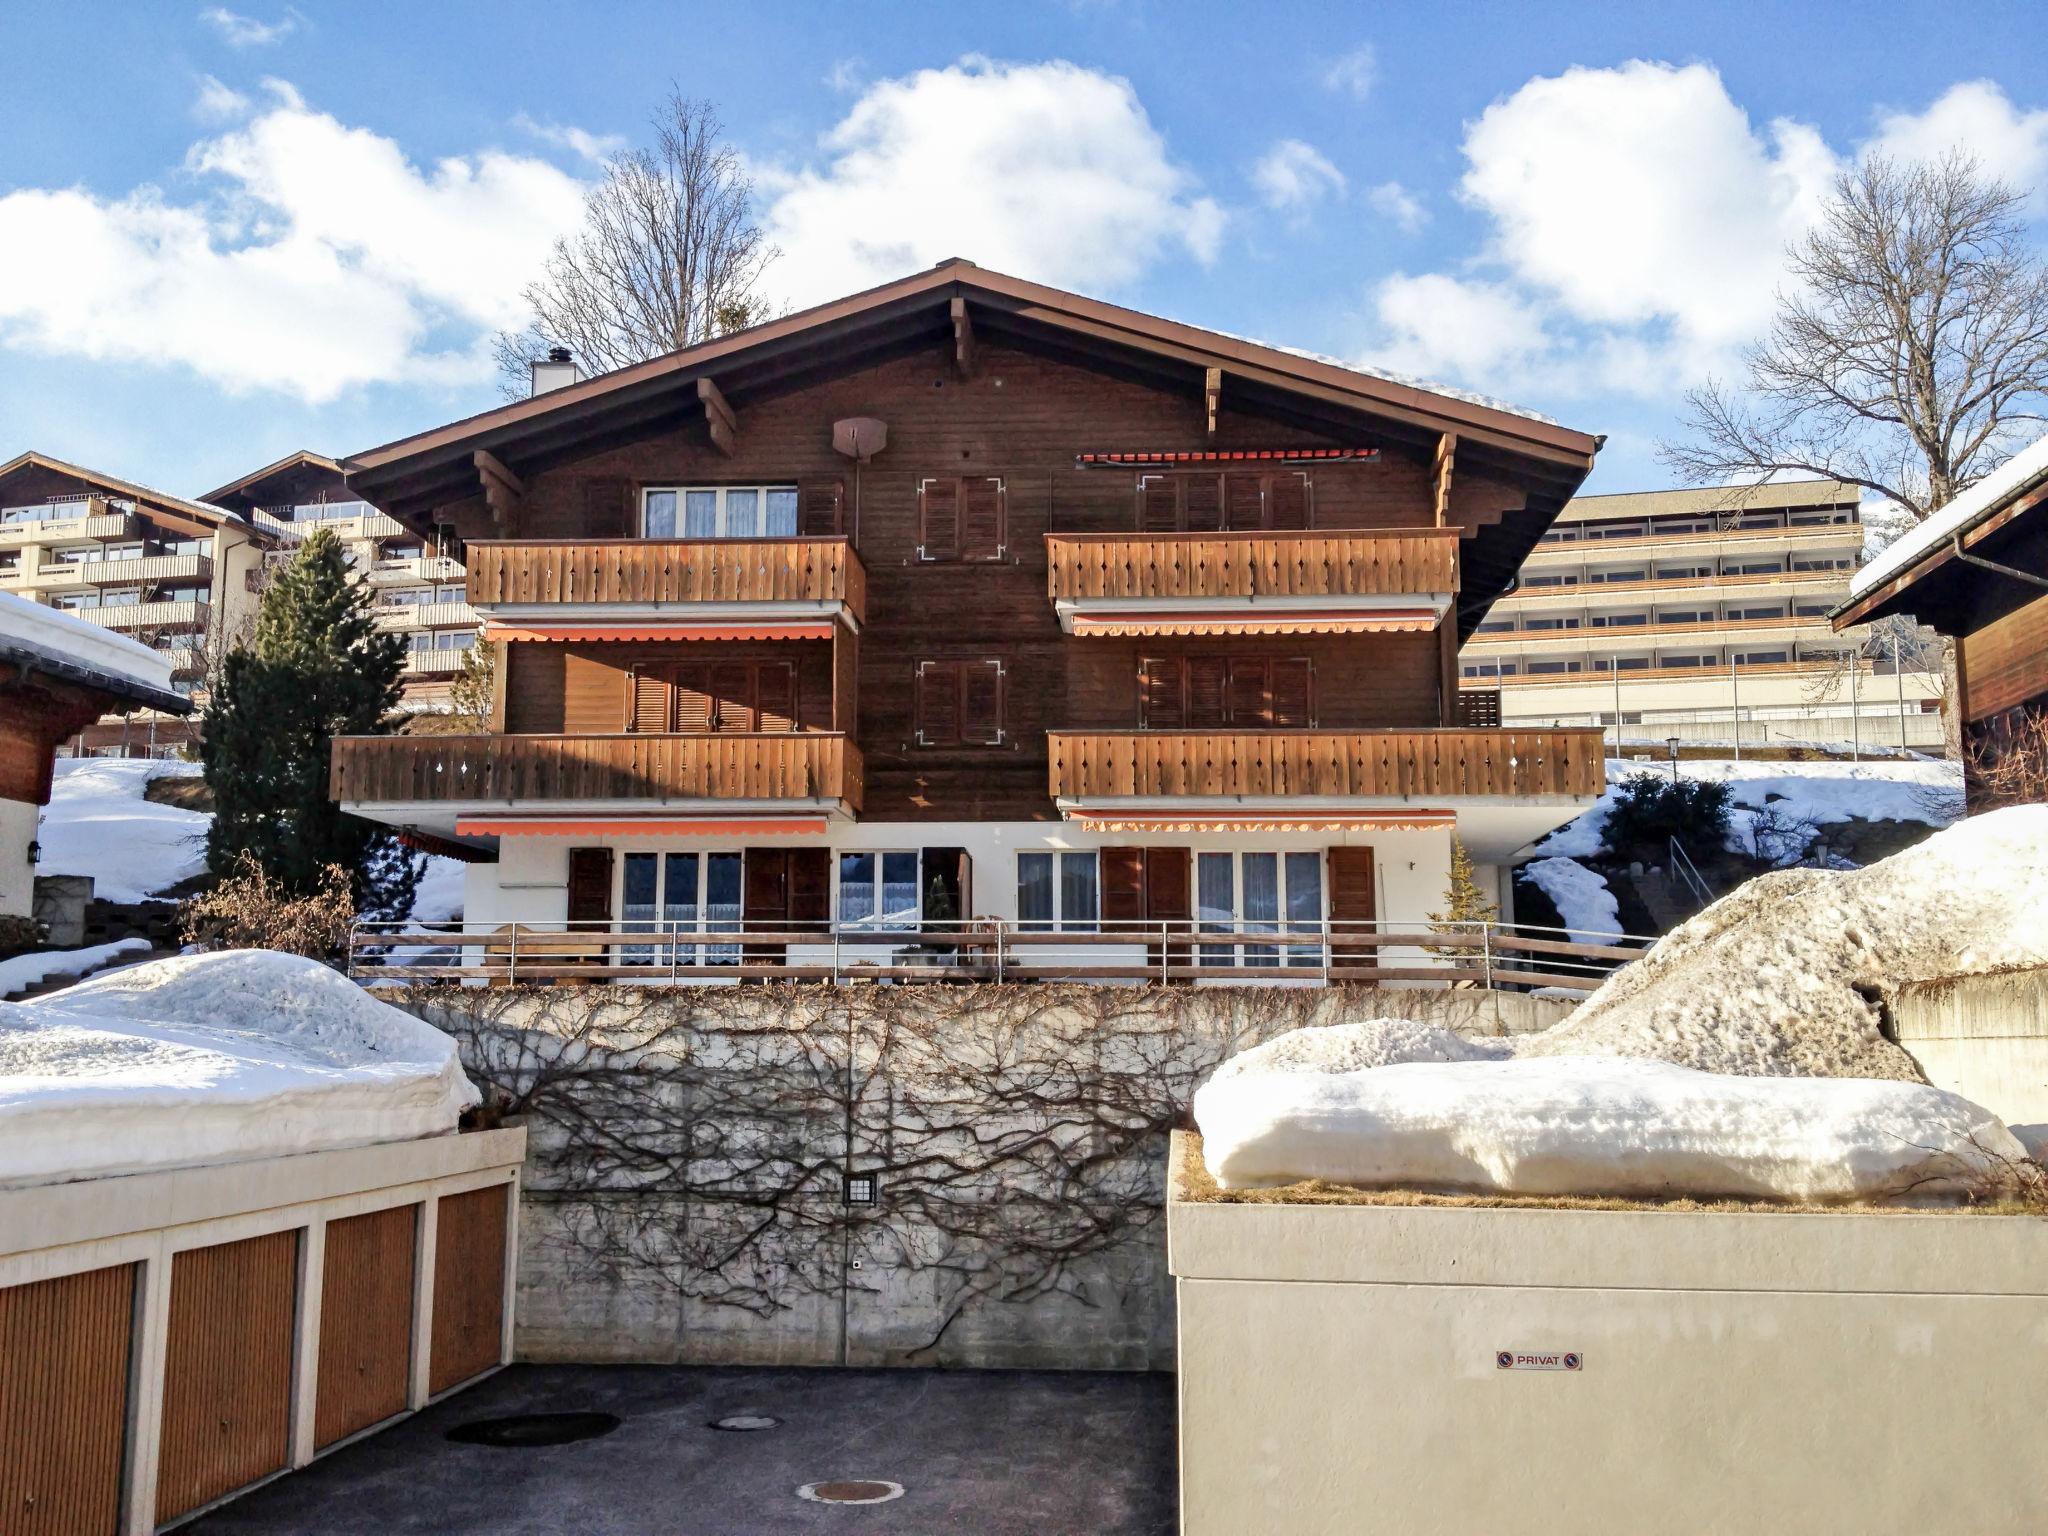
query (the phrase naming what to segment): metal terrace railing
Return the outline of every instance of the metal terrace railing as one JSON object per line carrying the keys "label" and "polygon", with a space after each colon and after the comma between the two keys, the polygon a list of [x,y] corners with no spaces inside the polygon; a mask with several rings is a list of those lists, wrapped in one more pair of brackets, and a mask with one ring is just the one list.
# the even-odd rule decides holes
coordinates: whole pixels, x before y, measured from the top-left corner
{"label": "metal terrace railing", "polygon": [[1616,968],[1638,957],[1653,939],[1616,933],[1593,935],[1614,942],[1584,943],[1563,930],[1477,921],[1442,924],[1290,920],[1100,922],[1083,927],[989,919],[909,928],[710,919],[691,922],[635,921],[418,924],[360,920],[350,937],[349,974],[367,983],[443,981],[495,985],[606,981],[720,983],[745,980],[939,982],[1309,983],[1388,982],[1591,992]]}

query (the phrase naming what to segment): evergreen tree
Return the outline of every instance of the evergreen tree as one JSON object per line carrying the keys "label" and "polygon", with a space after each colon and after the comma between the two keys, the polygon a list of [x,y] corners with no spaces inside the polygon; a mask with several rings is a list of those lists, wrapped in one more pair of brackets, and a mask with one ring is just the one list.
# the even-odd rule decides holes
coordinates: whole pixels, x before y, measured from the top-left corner
{"label": "evergreen tree", "polygon": [[390,829],[343,813],[328,795],[330,746],[337,735],[386,733],[392,729],[404,655],[402,639],[376,628],[369,589],[352,577],[340,543],[329,530],[315,529],[263,596],[252,642],[229,651],[210,690],[200,752],[217,807],[209,835],[208,865],[216,877],[230,874],[245,851],[289,894],[304,896],[319,890],[323,868],[334,863],[349,871],[357,910],[367,916],[403,917],[408,911],[425,861],[405,848]]}
{"label": "evergreen tree", "polygon": [[[1452,855],[1449,878],[1445,895],[1446,910],[1427,914],[1434,932],[1467,939],[1477,938],[1473,924],[1495,921],[1499,915],[1498,905],[1487,898],[1476,880],[1473,864],[1461,840],[1454,832],[1452,836]],[[1462,962],[1471,953],[1460,947],[1431,947],[1430,952]]]}

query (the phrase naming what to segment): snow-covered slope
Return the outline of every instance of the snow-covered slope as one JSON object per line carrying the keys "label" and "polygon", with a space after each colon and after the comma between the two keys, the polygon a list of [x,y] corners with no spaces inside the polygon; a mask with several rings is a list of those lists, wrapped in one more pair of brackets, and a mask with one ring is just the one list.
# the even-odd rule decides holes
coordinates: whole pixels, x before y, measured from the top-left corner
{"label": "snow-covered slope", "polygon": [[1570,858],[1551,856],[1530,861],[1517,872],[1534,884],[1553,902],[1572,941],[1589,944],[1612,944],[1622,932],[1617,899],[1599,874]]}
{"label": "snow-covered slope", "polygon": [[158,1168],[216,1163],[447,1133],[479,1096],[460,1071],[453,1042],[432,1027],[371,997],[348,979],[314,962],[270,952],[244,950],[171,958],[93,979],[26,1004],[0,1004],[0,1184],[60,1181]]}

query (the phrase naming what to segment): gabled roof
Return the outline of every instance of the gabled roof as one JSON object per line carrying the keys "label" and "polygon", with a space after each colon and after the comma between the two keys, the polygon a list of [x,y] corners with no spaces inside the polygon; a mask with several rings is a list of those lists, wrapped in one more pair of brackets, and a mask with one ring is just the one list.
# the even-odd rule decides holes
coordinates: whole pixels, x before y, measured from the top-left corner
{"label": "gabled roof", "polygon": [[191,500],[80,466],[32,450],[20,453],[0,466],[0,482],[21,469],[33,467],[73,478],[112,494],[170,513],[180,514],[212,527],[224,523],[255,532],[259,531],[237,514],[208,502]]}
{"label": "gabled roof", "polygon": [[335,459],[302,449],[206,493],[201,500],[224,504],[246,494],[270,481],[291,477],[306,471],[329,473],[340,477],[343,468]]}

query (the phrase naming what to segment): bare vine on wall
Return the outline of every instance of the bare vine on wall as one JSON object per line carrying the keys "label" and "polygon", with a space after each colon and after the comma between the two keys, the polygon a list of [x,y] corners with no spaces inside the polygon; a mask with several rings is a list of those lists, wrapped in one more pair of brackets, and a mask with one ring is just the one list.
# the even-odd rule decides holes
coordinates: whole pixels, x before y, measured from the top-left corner
{"label": "bare vine on wall", "polygon": [[[492,1114],[525,1117],[531,1144],[528,1191],[560,1212],[554,1235],[584,1275],[667,1287],[685,1298],[767,1317],[842,1289],[854,1258],[866,1275],[910,1272],[933,1276],[942,1307],[929,1348],[971,1306],[1061,1295],[1088,1306],[1089,1263],[1148,1231],[1161,1219],[1165,1134],[1184,1119],[1196,1085],[1225,1056],[1289,1028],[1358,1014],[1345,989],[1140,989],[1076,986],[881,987],[780,985],[760,988],[451,989],[412,994],[407,1005],[454,1036]],[[848,1203],[847,1177],[874,1178],[874,1204]]]}

